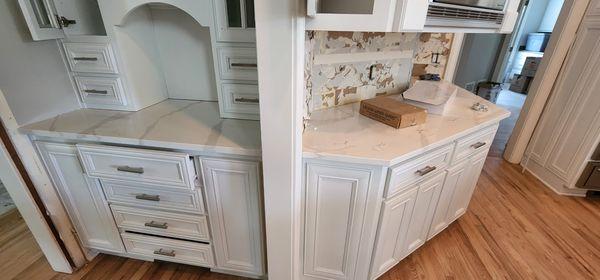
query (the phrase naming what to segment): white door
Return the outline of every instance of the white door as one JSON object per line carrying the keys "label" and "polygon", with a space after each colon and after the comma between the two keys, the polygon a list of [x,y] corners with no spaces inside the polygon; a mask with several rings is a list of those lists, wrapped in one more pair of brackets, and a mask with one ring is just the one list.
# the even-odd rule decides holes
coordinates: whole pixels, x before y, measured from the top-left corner
{"label": "white door", "polygon": [[56,10],[52,0],[18,0],[24,17],[33,39],[34,41],[44,40],[64,38],[64,34],[56,17]]}
{"label": "white door", "polygon": [[99,181],[88,177],[84,173],[77,155],[76,147],[72,145],[43,142],[35,143],[52,180],[67,211],[75,227],[83,247],[90,249],[96,249],[118,253],[124,253],[124,247],[107,202],[104,197]]}
{"label": "white door", "polygon": [[446,221],[447,225],[457,219],[465,213],[467,209],[481,172],[487,155],[487,151],[475,155],[468,160],[463,170],[455,172],[456,182],[455,188],[447,212]]}
{"label": "white door", "polygon": [[304,213],[303,274],[306,279],[367,279],[374,240],[381,204],[380,198],[382,194],[382,190],[380,182],[381,172],[374,169],[367,169],[362,166],[356,167],[346,165],[310,162],[306,166],[305,190],[304,199]]}
{"label": "white door", "polygon": [[411,218],[403,247],[402,255],[401,258],[411,253],[425,243],[431,222],[433,218],[443,185],[446,172],[443,172],[430,179],[418,185],[419,187],[414,209]]}
{"label": "white door", "polygon": [[306,29],[311,30],[346,31],[382,31],[380,32],[392,31],[396,6],[396,0],[307,0],[307,8]]}
{"label": "white door", "polygon": [[375,247],[372,266],[371,270],[370,279],[374,279],[378,277],[395,265],[401,261],[402,255],[402,250],[409,224],[413,211],[418,192],[418,186],[413,186],[406,189],[413,189],[402,194],[389,199],[383,203],[383,212],[380,221],[377,240]]}
{"label": "white door", "polygon": [[264,275],[262,228],[262,222],[259,174],[259,162],[240,161],[220,159],[202,158],[201,163],[205,182],[210,225],[214,242],[217,267],[219,269],[260,276]]}

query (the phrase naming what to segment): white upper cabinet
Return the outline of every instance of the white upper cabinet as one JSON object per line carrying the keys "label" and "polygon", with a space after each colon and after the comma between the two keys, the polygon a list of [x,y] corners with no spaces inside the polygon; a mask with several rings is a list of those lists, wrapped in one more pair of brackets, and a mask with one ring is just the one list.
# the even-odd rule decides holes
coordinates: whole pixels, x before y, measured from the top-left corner
{"label": "white upper cabinet", "polygon": [[41,40],[58,39],[70,36],[85,35],[102,36],[106,35],[99,8],[96,0],[19,0],[19,4],[31,33],[33,40],[37,41]]}
{"label": "white upper cabinet", "polygon": [[308,30],[351,31],[392,32],[421,31],[442,32],[511,33],[518,15],[517,11],[520,0],[495,0],[479,1],[457,0],[307,0],[307,15],[306,26]]}
{"label": "white upper cabinet", "polygon": [[217,31],[217,41],[226,42],[256,42],[255,29],[254,0],[219,0],[214,2],[215,6],[216,22],[218,30]]}

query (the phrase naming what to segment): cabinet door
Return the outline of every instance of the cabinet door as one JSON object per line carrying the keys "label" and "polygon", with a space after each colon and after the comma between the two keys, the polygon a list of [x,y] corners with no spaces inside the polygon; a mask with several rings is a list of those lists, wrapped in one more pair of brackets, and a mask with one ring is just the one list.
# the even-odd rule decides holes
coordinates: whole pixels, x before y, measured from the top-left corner
{"label": "cabinet door", "polygon": [[394,20],[394,14],[396,7],[396,0],[307,0],[307,10],[306,29],[311,30],[344,31],[374,31],[387,32],[392,31],[392,27]]}
{"label": "cabinet door", "polygon": [[465,213],[469,203],[486,159],[487,151],[473,156],[473,157],[466,162],[465,169],[457,175],[456,183],[448,210],[446,219],[448,224],[457,219]]}
{"label": "cabinet door", "polygon": [[432,178],[420,184],[419,187],[414,209],[412,214],[402,252],[401,258],[411,253],[426,242],[428,233],[440,195],[446,174],[445,172],[439,174]]}
{"label": "cabinet door", "polygon": [[19,4],[33,39],[34,41],[44,40],[64,38],[64,34],[55,16],[56,14],[56,10],[52,0],[19,0]]}
{"label": "cabinet door", "polygon": [[219,1],[214,1],[215,7],[217,30],[217,41],[232,42],[256,42],[255,27],[254,0],[217,0]]}
{"label": "cabinet door", "polygon": [[413,185],[412,189],[401,195],[396,196],[388,200],[383,203],[383,212],[381,216],[377,240],[374,252],[374,257],[370,279],[375,279],[402,260],[402,246],[404,243],[410,221],[417,196],[418,188]]}
{"label": "cabinet door", "polygon": [[381,198],[383,189],[382,178],[383,170],[375,167],[371,169],[363,166],[343,165],[338,163],[316,162],[306,162],[305,170],[304,217],[304,233],[303,252],[304,264],[303,271],[305,279],[364,279],[368,277],[378,219],[381,206]]}
{"label": "cabinet door", "polygon": [[201,162],[205,183],[210,224],[215,248],[216,266],[219,269],[260,276],[264,275],[262,229],[262,221],[259,176],[259,163],[242,161],[202,158]]}
{"label": "cabinet door", "polygon": [[107,203],[102,192],[99,181],[88,177],[84,174],[77,155],[77,151],[74,145],[61,144],[42,142],[35,142],[45,165],[67,211],[75,227],[83,247],[120,253],[124,252],[123,244]]}

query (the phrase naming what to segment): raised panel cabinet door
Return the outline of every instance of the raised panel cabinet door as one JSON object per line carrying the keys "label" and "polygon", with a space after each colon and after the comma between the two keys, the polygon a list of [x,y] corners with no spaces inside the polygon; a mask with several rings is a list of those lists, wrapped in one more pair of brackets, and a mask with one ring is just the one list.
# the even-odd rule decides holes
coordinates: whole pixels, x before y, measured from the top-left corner
{"label": "raised panel cabinet door", "polygon": [[262,219],[259,176],[259,162],[253,162],[221,159],[201,158],[200,162],[202,166],[206,189],[209,218],[215,248],[216,266],[219,269],[260,276],[264,275],[262,228]]}
{"label": "raised panel cabinet door", "polygon": [[378,235],[375,247],[370,279],[375,279],[384,273],[399,262],[401,261],[401,248],[404,242],[417,196],[418,188],[413,184],[410,190],[400,195],[394,197],[383,202],[383,208],[378,231]]}
{"label": "raised panel cabinet door", "polygon": [[447,217],[446,219],[448,224],[457,219],[465,213],[471,199],[474,190],[483,167],[487,153],[487,151],[475,155],[466,162],[465,170],[462,172],[457,180],[454,193],[451,200],[447,213]]}
{"label": "raised panel cabinet door", "polygon": [[246,42],[251,43],[256,41],[255,26],[254,0],[220,0],[214,1],[215,9],[215,17],[217,29],[217,41],[222,42]]}
{"label": "raised panel cabinet door", "polygon": [[85,248],[121,253],[125,252],[123,244],[98,180],[89,178],[85,175],[77,154],[77,150],[74,145],[40,142],[35,142],[36,145],[53,183],[75,227],[81,243]]}
{"label": "raised panel cabinet door", "polygon": [[446,173],[443,172],[430,179],[419,184],[418,192],[413,213],[408,228],[402,252],[399,258],[402,258],[412,252],[425,243],[428,233],[440,195]]}
{"label": "raised panel cabinet door", "polygon": [[[308,162],[305,167],[304,214],[304,226],[303,259],[304,263],[303,274],[306,279],[364,279],[368,277],[370,259],[379,212],[372,211],[381,207],[380,200],[375,199],[379,187],[377,171],[361,167],[354,167],[335,164]],[[373,239],[369,236],[373,228]]]}
{"label": "raised panel cabinet door", "polygon": [[307,9],[306,30],[313,30],[342,31],[371,31],[388,32],[392,31],[396,7],[396,0],[329,0],[325,1],[321,0],[307,0]]}

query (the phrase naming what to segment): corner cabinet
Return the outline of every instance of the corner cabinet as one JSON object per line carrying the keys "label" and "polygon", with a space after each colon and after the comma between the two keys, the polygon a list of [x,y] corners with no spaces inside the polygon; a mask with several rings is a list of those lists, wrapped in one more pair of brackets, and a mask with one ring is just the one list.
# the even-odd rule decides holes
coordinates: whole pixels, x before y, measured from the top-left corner
{"label": "corner cabinet", "polygon": [[259,177],[260,171],[258,162],[252,162],[211,158],[201,158],[199,162],[203,170],[211,228],[215,245],[216,269],[237,274],[255,277],[262,277],[265,272],[264,258],[263,223],[261,196]]}
{"label": "corner cabinet", "polygon": [[383,169],[379,167],[373,167],[369,168],[317,161],[305,161],[304,224],[303,260],[304,264],[303,275],[304,279],[366,279],[368,275],[368,268],[361,264],[370,263],[372,250],[371,244],[374,240],[383,188],[384,174]]}
{"label": "corner cabinet", "polygon": [[508,33],[512,32],[518,15],[517,11],[520,0],[507,0],[502,10],[478,8],[461,5],[442,3],[436,1],[422,0],[416,1],[400,0],[307,0],[307,9],[306,29],[311,30],[343,31],[386,32],[451,32]]}
{"label": "corner cabinet", "polygon": [[74,225],[82,246],[85,248],[124,254],[125,249],[114,221],[109,207],[98,180],[87,177],[84,173],[79,160],[75,145],[44,142],[34,142],[57,191]]}

